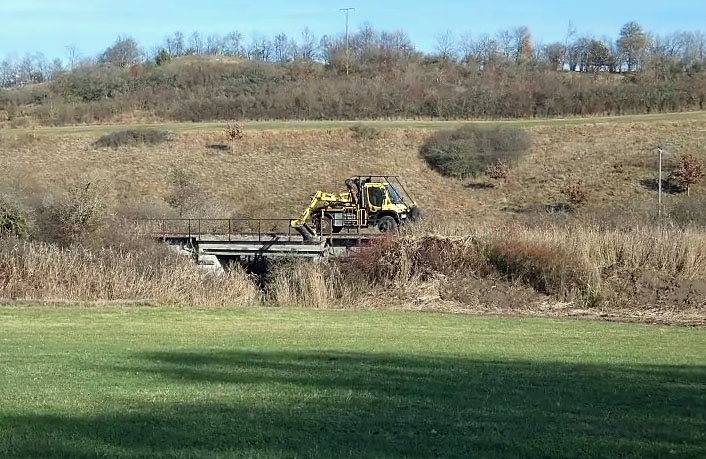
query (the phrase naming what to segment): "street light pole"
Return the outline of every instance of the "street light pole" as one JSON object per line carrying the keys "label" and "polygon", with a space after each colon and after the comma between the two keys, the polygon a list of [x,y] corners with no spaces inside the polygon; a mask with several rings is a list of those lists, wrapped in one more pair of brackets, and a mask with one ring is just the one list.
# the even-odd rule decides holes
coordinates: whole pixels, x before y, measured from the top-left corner
{"label": "street light pole", "polygon": [[662,223],[662,194],[663,184],[662,180],[663,172],[663,160],[664,150],[662,146],[658,146],[659,160],[659,167],[658,190],[658,222],[661,229]]}
{"label": "street light pole", "polygon": [[349,76],[349,66],[350,62],[349,51],[349,15],[351,11],[355,11],[355,8],[350,7],[348,8],[341,8],[340,11],[344,12],[346,17],[346,29],[345,33],[346,41],[346,75]]}

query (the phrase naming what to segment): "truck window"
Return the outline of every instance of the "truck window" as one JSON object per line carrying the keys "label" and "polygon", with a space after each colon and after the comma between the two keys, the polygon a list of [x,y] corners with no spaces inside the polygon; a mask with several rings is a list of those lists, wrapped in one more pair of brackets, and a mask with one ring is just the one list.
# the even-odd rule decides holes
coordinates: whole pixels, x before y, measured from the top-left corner
{"label": "truck window", "polygon": [[393,203],[396,204],[400,204],[404,203],[404,199],[403,199],[401,194],[397,188],[393,185],[387,185],[387,189],[391,198]]}
{"label": "truck window", "polygon": [[375,187],[368,187],[368,194],[370,205],[376,207],[382,207],[384,204],[386,196],[385,188]]}

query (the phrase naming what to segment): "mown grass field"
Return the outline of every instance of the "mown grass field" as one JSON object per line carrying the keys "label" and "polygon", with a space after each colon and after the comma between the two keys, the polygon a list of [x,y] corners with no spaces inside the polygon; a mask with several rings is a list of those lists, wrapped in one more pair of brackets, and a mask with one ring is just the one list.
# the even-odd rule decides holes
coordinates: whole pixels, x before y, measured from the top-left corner
{"label": "mown grass field", "polygon": [[416,457],[704,457],[706,453],[706,332],[700,329],[575,321],[459,316],[373,311],[329,311],[265,309],[191,310],[132,308],[105,309],[0,307],[0,457],[17,458],[54,457],[185,457]]}

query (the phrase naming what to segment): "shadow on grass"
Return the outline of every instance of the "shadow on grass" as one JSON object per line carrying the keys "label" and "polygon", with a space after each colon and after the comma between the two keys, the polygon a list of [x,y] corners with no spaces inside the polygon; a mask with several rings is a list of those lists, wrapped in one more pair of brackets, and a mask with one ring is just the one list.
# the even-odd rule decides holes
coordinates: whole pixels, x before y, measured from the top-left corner
{"label": "shadow on grass", "polygon": [[[683,193],[685,191],[675,186],[667,180],[662,180],[662,192],[666,194],[678,195]],[[659,191],[659,180],[647,178],[640,181],[640,185],[647,190],[656,192]]]}
{"label": "shadow on grass", "polygon": [[206,148],[211,150],[229,152],[231,151],[231,147],[227,145],[223,144],[210,144],[206,146]]}
{"label": "shadow on grass", "polygon": [[[107,369],[127,378],[145,378],[154,390],[153,396],[136,394],[134,401],[117,411],[94,417],[39,415],[0,418],[0,456],[24,458],[117,456],[129,458],[148,457],[570,457],[703,457],[706,453],[706,367],[647,366],[629,367],[414,357],[328,352],[313,353],[165,352],[138,356],[136,366]],[[184,403],[157,401],[170,390],[184,395],[171,398]]]}

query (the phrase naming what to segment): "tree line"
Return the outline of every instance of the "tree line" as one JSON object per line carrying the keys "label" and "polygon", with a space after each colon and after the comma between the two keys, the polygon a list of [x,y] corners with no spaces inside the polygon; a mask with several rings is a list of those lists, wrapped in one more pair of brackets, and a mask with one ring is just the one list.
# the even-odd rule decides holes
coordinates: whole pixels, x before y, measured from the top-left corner
{"label": "tree line", "polygon": [[404,60],[425,60],[464,63],[473,68],[484,69],[501,65],[535,64],[559,71],[594,72],[632,72],[667,63],[686,66],[701,65],[706,61],[706,33],[698,31],[673,33],[661,36],[648,32],[637,22],[628,22],[620,30],[616,39],[579,34],[571,24],[563,41],[537,45],[528,26],[500,31],[494,34],[456,34],[450,30],[436,35],[434,49],[426,53],[419,51],[405,31],[379,31],[367,22],[346,41],[343,35],[318,37],[307,27],[295,38],[282,33],[271,36],[256,33],[248,41],[242,33],[235,31],[225,35],[176,32],[166,37],[161,44],[146,50],[132,37],[122,36],[98,56],[83,56],[75,45],[67,45],[65,59],[48,60],[42,53],[28,54],[21,58],[7,57],[0,64],[0,86],[6,87],[45,82],[73,69],[98,65],[115,65],[124,67],[155,60],[193,55],[234,57],[245,60],[284,63],[299,61],[317,61],[340,71],[344,67],[361,70],[375,61]]}
{"label": "tree line", "polygon": [[[147,53],[131,37],[120,37],[100,55],[86,60],[74,46],[67,49],[68,62],[49,65],[40,58],[23,59],[16,68],[5,61],[0,64],[0,84],[22,86],[18,81],[50,82],[46,85],[29,85],[13,91],[0,90],[0,121],[20,122],[31,117],[45,124],[89,123],[109,120],[124,114],[142,110],[167,120],[289,119],[438,118],[447,119],[536,117],[601,114],[608,115],[706,109],[706,35],[699,32],[679,32],[661,37],[646,32],[638,23],[626,23],[615,40],[580,36],[570,27],[562,43],[536,44],[526,26],[491,35],[457,36],[450,31],[438,35],[433,52],[421,53],[404,31],[379,31],[367,24],[351,35],[347,52],[345,36],[317,37],[307,28],[297,38],[279,34],[272,38],[256,35],[249,41],[236,31],[226,36],[174,33]],[[187,56],[219,56],[224,58],[191,59]]]}

